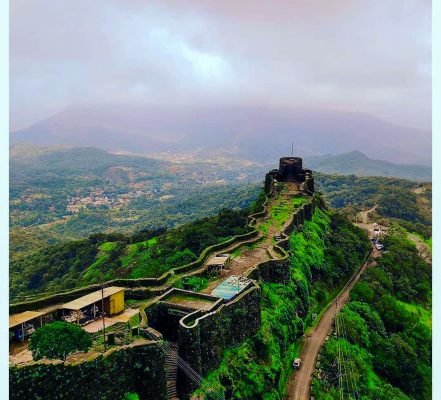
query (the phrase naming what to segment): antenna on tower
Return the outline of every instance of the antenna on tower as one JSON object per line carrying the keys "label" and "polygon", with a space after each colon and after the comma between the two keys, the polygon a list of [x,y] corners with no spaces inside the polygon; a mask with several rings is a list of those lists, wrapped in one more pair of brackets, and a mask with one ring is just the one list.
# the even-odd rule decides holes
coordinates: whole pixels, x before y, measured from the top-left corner
{"label": "antenna on tower", "polygon": [[292,144],[291,151],[291,155],[293,158],[293,141]]}

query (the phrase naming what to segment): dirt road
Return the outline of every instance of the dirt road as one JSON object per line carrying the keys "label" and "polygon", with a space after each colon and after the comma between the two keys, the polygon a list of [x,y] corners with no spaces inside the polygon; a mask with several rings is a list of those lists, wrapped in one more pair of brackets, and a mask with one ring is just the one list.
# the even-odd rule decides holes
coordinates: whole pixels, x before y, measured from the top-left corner
{"label": "dirt road", "polygon": [[375,211],[378,206],[376,204],[375,206],[368,210],[360,212],[359,213],[362,225],[363,224],[368,224],[369,218],[368,219],[368,214],[374,211]]}
{"label": "dirt road", "polygon": [[349,292],[358,280],[365,269],[369,265],[366,261],[351,278],[346,285],[335,299],[333,303],[323,315],[314,330],[307,339],[305,344],[302,349],[300,357],[302,361],[301,367],[294,373],[289,382],[287,393],[287,399],[292,400],[310,400],[310,388],[312,377],[315,367],[316,361],[319,351],[331,329],[333,324],[335,313],[339,311],[347,301],[349,297]]}

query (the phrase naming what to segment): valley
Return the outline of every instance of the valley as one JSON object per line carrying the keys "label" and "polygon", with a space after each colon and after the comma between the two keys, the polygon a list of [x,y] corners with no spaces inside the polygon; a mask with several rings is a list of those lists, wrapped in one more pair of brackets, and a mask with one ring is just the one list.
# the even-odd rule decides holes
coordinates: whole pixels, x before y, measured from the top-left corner
{"label": "valley", "polygon": [[[375,220],[388,225],[388,235],[416,235],[405,230],[409,213],[385,207],[388,197],[403,193],[405,207],[415,209],[421,225],[430,228],[425,218],[430,207],[430,184],[383,178],[359,178],[318,174],[315,178],[317,188],[327,188],[329,197],[314,192],[314,180],[309,169],[297,179],[284,182],[282,173],[271,171],[265,178],[265,189],[245,209],[223,210],[213,217],[207,217],[172,228],[151,228],[128,234],[113,232],[92,234],[86,239],[56,244],[16,259],[11,262],[11,288],[12,310],[18,310],[52,304],[46,311],[55,318],[56,310],[64,305],[57,299],[69,298],[98,289],[104,279],[109,290],[122,284],[130,306],[115,320],[106,317],[107,332],[119,332],[121,322],[131,328],[138,325],[139,333],[163,350],[168,363],[172,354],[179,354],[178,362],[204,377],[197,385],[187,378],[179,368],[173,378],[167,371],[167,392],[169,396],[198,399],[213,396],[253,399],[268,395],[275,398],[285,395],[292,372],[291,364],[302,348],[302,338],[317,317],[325,324],[328,318],[325,308],[349,282],[355,283],[351,276],[360,277],[359,267],[364,263],[371,246],[365,232],[326,206],[325,200],[343,203],[340,210],[360,221],[359,226],[365,229]],[[11,359],[26,370],[30,352],[21,348]],[[125,327],[123,343],[139,346],[151,346],[130,335]],[[91,357],[99,357],[103,344],[96,335]],[[76,352],[68,359],[69,363],[87,363],[89,359]],[[142,394],[146,387],[129,385],[119,389]],[[320,400],[323,381],[317,383],[314,377],[312,389]],[[85,329],[92,334],[101,328],[98,319]],[[307,344],[304,349],[310,367],[314,366],[314,355],[309,356]],[[294,389],[309,390],[304,378]],[[192,337],[200,335],[201,344],[194,348]],[[387,390],[384,384],[375,382],[376,391]],[[355,190],[345,193],[348,181],[353,183]],[[165,350],[158,343],[165,339],[166,347],[174,350]],[[206,352],[207,346],[212,346],[215,352]],[[404,282],[399,287],[402,291],[408,284]],[[412,302],[404,307],[416,307]],[[228,307],[236,310],[231,314]]]}
{"label": "valley", "polygon": [[[160,227],[173,227],[209,215],[215,214],[223,208],[243,208],[248,206],[258,194],[265,166],[246,160],[217,155],[212,158],[196,153],[157,153],[154,159],[124,154],[112,154],[95,148],[75,148],[64,146],[40,147],[22,144],[11,147],[10,228],[10,259],[15,260],[49,245],[83,238],[98,232],[118,232],[130,234],[138,230]],[[429,183],[392,178],[334,175],[316,173],[317,186],[325,195],[331,206],[341,209],[351,220],[360,211],[375,204],[384,204],[390,209],[390,201],[401,203],[396,211],[380,207],[377,217],[396,217],[406,225],[406,229],[428,238],[432,234],[426,227],[430,222],[430,205],[431,187]],[[334,167],[346,174],[385,173],[385,167],[377,168],[378,163],[372,160],[368,161],[361,153],[354,152],[339,156],[316,158],[312,165],[323,171],[332,171]],[[389,173],[405,169],[394,166]],[[405,170],[416,171],[411,165]],[[397,211],[408,208],[406,213]],[[422,173],[419,179],[429,175]]]}

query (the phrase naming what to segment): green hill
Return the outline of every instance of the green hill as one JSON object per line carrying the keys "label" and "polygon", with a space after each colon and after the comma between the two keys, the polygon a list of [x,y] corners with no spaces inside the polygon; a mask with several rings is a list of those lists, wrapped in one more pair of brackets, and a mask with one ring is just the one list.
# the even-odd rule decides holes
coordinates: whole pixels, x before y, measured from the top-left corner
{"label": "green hill", "polygon": [[116,231],[129,234],[138,230],[160,226],[171,227],[216,213],[223,208],[247,207],[260,190],[260,185],[249,184],[262,179],[263,174],[259,168],[239,162],[226,164],[215,162],[170,162],[129,155],[118,155],[94,148],[74,148],[65,146],[43,147],[16,145],[10,149],[10,249],[12,258],[37,249],[42,245],[83,238],[92,233]]}
{"label": "green hill", "polygon": [[219,243],[234,235],[242,234],[248,232],[246,210],[223,210],[213,217],[209,217],[169,230],[162,228],[140,231],[132,235],[116,234],[94,234],[85,239],[56,244],[18,258],[10,263],[10,299],[15,300],[27,295],[69,289],[120,277],[134,278],[145,277],[156,277],[172,268],[181,266],[195,260],[206,247]]}
{"label": "green hill", "polygon": [[369,158],[358,150],[338,155],[326,155],[306,158],[304,162],[311,170],[329,174],[340,174],[347,175],[352,174],[360,177],[369,176],[380,176],[402,178],[411,180],[426,181],[431,181],[431,168],[423,165],[396,164],[389,162],[380,160],[376,160]]}
{"label": "green hill", "polygon": [[371,214],[372,218],[394,220],[411,232],[415,232],[422,235],[427,239],[431,237],[432,187],[431,183],[424,183],[394,178],[372,177],[357,177],[353,175],[334,175],[316,174],[316,186],[325,196],[326,201],[333,207],[339,209],[350,219],[355,220],[355,215],[360,211],[370,209],[377,206],[375,212]]}

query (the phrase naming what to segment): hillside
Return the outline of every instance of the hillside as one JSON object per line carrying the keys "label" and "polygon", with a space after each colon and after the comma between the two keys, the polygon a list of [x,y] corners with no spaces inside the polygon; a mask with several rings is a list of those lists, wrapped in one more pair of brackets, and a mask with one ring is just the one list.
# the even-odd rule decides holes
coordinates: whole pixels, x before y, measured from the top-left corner
{"label": "hillside", "polygon": [[[168,162],[141,157],[111,154],[95,148],[43,147],[16,145],[11,148],[10,165],[10,206],[11,254],[13,258],[24,250],[23,241],[27,243],[27,250],[38,249],[35,238],[39,238],[41,244],[86,237],[91,233],[115,230],[128,233],[155,226],[172,226],[217,213],[222,208],[246,207],[259,192],[257,185],[245,183],[260,180],[262,175],[261,168],[251,163],[233,162],[222,164],[218,162]],[[31,242],[26,239],[32,237]]]}
{"label": "hillside", "polygon": [[334,175],[315,174],[317,187],[325,196],[326,201],[333,207],[338,209],[350,219],[355,222],[356,214],[361,211],[370,209],[376,206],[375,212],[371,213],[371,217],[380,221],[395,221],[411,232],[416,232],[428,240],[431,236],[432,224],[431,220],[432,208],[432,187],[430,183],[420,183],[401,179],[377,177],[362,177]]}
{"label": "hillside", "polygon": [[[410,399],[425,400],[431,398],[431,360],[432,356],[431,343],[431,266],[421,259],[415,246],[400,232],[396,232],[386,238],[384,242],[389,250],[378,259],[376,265],[367,269],[362,278],[355,286],[350,296],[350,301],[339,315],[336,326],[336,338],[333,334],[330,340],[325,344],[317,371],[321,379],[314,378],[312,391],[316,400],[339,399],[342,391],[353,396],[357,392],[367,399],[394,399],[405,400]],[[343,359],[349,362],[341,362],[344,368],[351,371],[345,374],[340,386],[334,361]]]}
{"label": "hillside", "polygon": [[[199,226],[204,226],[206,220],[201,220],[184,225],[163,237],[168,240],[150,241],[153,227],[165,227],[163,223],[172,217],[172,208],[157,208],[158,217],[163,213],[163,218],[155,225],[143,227],[142,241],[137,240],[133,225],[128,222],[126,233],[109,223],[109,231],[117,232],[99,239],[86,239],[91,232],[85,216],[84,235],[79,240],[70,243],[60,228],[72,226],[68,223],[56,225],[57,229],[45,230],[40,227],[27,228],[15,228],[11,230],[11,280],[11,295],[16,296],[20,292],[25,293],[79,285],[86,282],[95,282],[95,278],[104,271],[100,269],[106,264],[107,277],[124,276],[129,277],[150,276],[155,273],[162,273],[175,262],[166,261],[170,251],[184,252],[181,259],[183,263],[193,260],[201,249],[185,246],[178,240],[169,241],[174,232],[193,232],[201,235]],[[355,220],[357,212],[377,206],[371,217],[387,224],[394,220],[407,230],[421,236],[423,240],[431,240],[431,185],[391,178],[343,176],[316,174],[316,185],[330,206],[339,210],[350,219]],[[205,193],[206,197],[197,197],[197,205],[185,203],[188,208],[199,207],[199,214],[213,215],[214,203],[219,197],[219,190]],[[244,209],[256,198],[260,185],[249,185],[250,190],[241,203],[237,197],[224,202],[238,206]],[[211,244],[214,239],[212,234],[201,228],[204,232],[198,240],[204,241],[205,236]],[[146,261],[149,265],[150,271],[137,270],[134,265],[143,265]],[[211,210],[201,205],[205,202],[213,202]],[[62,268],[58,271],[59,260],[63,260]],[[237,223],[238,229],[244,221],[239,219]],[[167,250],[160,256],[164,245]],[[91,225],[94,217],[92,213],[90,217]]]}
{"label": "hillside", "polygon": [[[311,211],[308,217],[302,208],[304,218],[298,219],[301,229],[294,229],[286,241],[290,256],[286,253],[286,267],[289,273],[280,281],[269,276],[259,279],[258,316],[251,319],[259,321],[256,330],[246,336],[247,330],[237,323],[216,336],[231,335],[240,331],[242,340],[221,348],[214,364],[204,372],[205,384],[194,393],[205,399],[212,398],[205,391],[206,385],[227,398],[280,398],[284,396],[293,360],[298,354],[306,332],[357,268],[363,264],[371,247],[366,233],[338,213],[326,208],[320,196],[313,198],[298,193],[296,185],[291,184],[295,191],[292,197],[288,196],[287,186],[275,191],[265,218],[261,216],[256,230],[265,234],[253,244],[246,242],[232,254],[232,263],[248,270],[248,264],[242,265],[245,257],[255,254],[248,262],[265,264],[263,253],[268,239],[273,243],[273,236],[287,221],[291,212],[307,201]],[[407,231],[395,228],[384,242],[388,250],[377,262],[379,267],[368,270],[366,280],[356,286],[352,300],[338,319],[346,324],[344,337],[330,338],[322,355],[320,380],[314,380],[313,394],[322,400],[339,398],[340,393],[352,395],[349,379],[357,379],[359,395],[369,398],[424,399],[430,395],[430,320],[430,265],[424,262],[413,244],[406,239]],[[246,216],[260,208],[265,196],[261,195],[247,210],[223,210],[216,216],[199,220],[173,229],[144,230],[131,235],[114,234],[94,234],[87,239],[54,245],[13,261],[10,270],[10,294],[13,301],[22,300],[31,295],[68,289],[119,277],[156,277],[172,268],[192,262],[208,246],[219,243],[232,236],[250,232]],[[353,176],[336,176],[318,175],[317,183],[334,195],[331,201],[343,200],[345,212],[358,197],[361,209],[374,200],[378,204],[378,213],[395,214],[396,221],[405,222],[413,216],[407,207],[430,206],[430,185],[390,178],[357,178]],[[169,284],[209,294],[211,284],[224,280],[224,276],[201,276],[183,277],[172,274]],[[350,373],[345,373],[346,387],[338,389],[335,370],[336,350],[341,355],[342,348],[347,352],[345,358],[355,363]],[[246,304],[232,313],[243,322],[252,309]],[[393,196],[398,207],[387,208],[389,196]],[[224,317],[213,328],[221,327],[232,317]],[[431,220],[424,220],[424,214],[417,214],[417,218],[429,225]],[[403,373],[407,378],[405,382],[400,378]],[[351,187],[358,190],[345,191]]]}
{"label": "hillside", "polygon": [[[243,208],[252,202],[260,189],[260,181],[265,168],[254,163],[227,158],[205,159],[182,157],[170,154],[161,156],[167,160],[151,159],[137,156],[112,154],[95,148],[73,148],[65,146],[43,147],[24,145],[11,146],[10,175],[10,243],[11,259],[15,259],[51,244],[84,238],[93,233],[115,231],[129,235],[137,230],[162,226],[171,227],[216,213],[223,208]],[[431,185],[399,179],[316,174],[317,188],[321,190],[332,207],[341,208],[344,213],[353,218],[356,212],[378,205],[377,212],[380,216],[399,219],[411,231],[430,237]],[[357,153],[352,153],[358,162],[350,162],[351,155],[315,158],[321,169],[332,170],[336,167],[346,173],[357,171],[371,172],[373,163],[377,163]],[[395,171],[400,166],[379,162],[387,167],[384,173]],[[311,165],[307,159],[305,165]]]}
{"label": "hillside", "polygon": [[371,159],[359,151],[354,151],[336,155],[328,155],[309,157],[305,159],[305,163],[312,170],[328,174],[355,175],[360,177],[369,176],[381,176],[423,181],[432,181],[431,168],[423,165],[397,164],[381,160]]}
{"label": "hillside", "polygon": [[305,157],[314,155],[337,154],[360,149],[369,157],[383,159],[399,163],[431,165],[431,132],[397,126],[367,114],[313,109],[241,106],[192,106],[159,106],[97,105],[85,107],[72,108],[22,130],[10,134],[11,143],[25,142],[40,145],[63,144],[77,146],[94,146],[114,151],[126,151],[149,154],[166,151],[177,152],[197,151],[210,156],[226,154],[262,163],[269,163],[288,151],[293,141],[297,153]]}
{"label": "hillside", "polygon": [[12,300],[36,293],[69,289],[120,277],[134,278],[159,276],[170,269],[183,265],[195,260],[206,247],[221,242],[234,235],[239,235],[248,231],[246,211],[222,210],[217,216],[206,218],[169,230],[163,228],[140,231],[131,235],[115,234],[94,234],[85,239],[53,245],[12,261],[10,265],[10,296]]}

